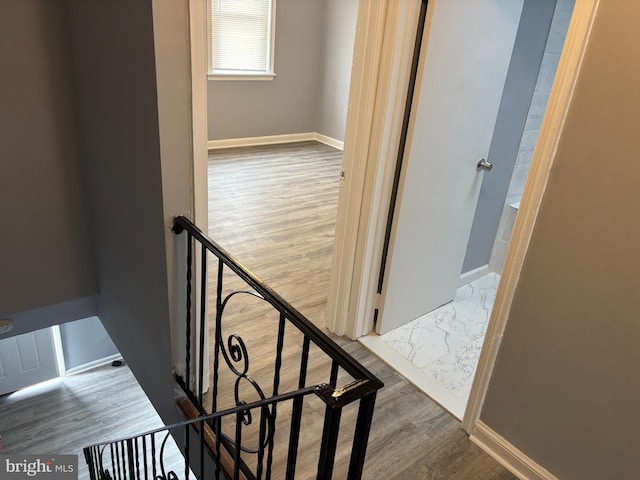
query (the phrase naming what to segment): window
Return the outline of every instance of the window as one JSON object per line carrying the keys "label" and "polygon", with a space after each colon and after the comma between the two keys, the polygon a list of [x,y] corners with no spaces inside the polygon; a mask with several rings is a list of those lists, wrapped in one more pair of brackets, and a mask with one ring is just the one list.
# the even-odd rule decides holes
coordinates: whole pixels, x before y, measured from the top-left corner
{"label": "window", "polygon": [[273,49],[275,0],[210,0],[211,17],[210,30],[211,51],[210,58],[210,73],[213,77],[220,76],[231,76],[251,78],[270,78],[274,76],[273,65]]}

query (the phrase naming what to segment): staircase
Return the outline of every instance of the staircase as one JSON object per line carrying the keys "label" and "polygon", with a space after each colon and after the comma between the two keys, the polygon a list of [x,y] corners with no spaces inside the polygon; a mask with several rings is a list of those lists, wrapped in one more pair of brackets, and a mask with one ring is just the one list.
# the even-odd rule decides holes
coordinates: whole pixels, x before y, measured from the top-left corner
{"label": "staircase", "polygon": [[[186,217],[175,217],[173,232],[184,239],[186,252],[185,319],[184,327],[185,363],[175,377],[183,395],[176,402],[186,421],[131,437],[86,447],[84,452],[92,480],[115,479],[145,479],[164,480],[205,478],[245,480],[313,478],[320,479],[343,478],[354,480],[361,478],[377,390],[384,385],[345,351],[226,251],[209,238]],[[179,456],[167,454],[174,440],[181,452]],[[192,281],[195,261],[200,267],[198,282]],[[214,275],[206,274],[210,265],[216,270]]]}

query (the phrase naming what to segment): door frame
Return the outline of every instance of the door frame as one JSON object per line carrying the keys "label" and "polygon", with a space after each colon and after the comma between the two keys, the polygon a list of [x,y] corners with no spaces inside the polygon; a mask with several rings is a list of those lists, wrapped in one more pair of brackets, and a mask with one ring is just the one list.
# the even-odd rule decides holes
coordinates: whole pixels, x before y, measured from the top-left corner
{"label": "door frame", "polygon": [[390,0],[359,0],[343,159],[343,175],[339,197],[335,237],[326,313],[326,327],[338,335],[344,335],[354,340],[370,332],[373,324],[373,313],[378,301],[377,282],[383,251],[397,158],[404,120],[420,10],[423,0],[412,0],[401,2]]}
{"label": "door frame", "polygon": [[[373,331],[374,311],[378,303],[377,285],[397,153],[404,112],[416,31],[420,0],[405,2],[360,0],[359,4],[346,131],[343,169],[326,317],[327,329],[339,335],[345,335],[354,340]],[[550,98],[539,136],[488,328],[462,424],[463,430],[472,433],[479,418],[522,267],[573,92],[599,0],[577,0],[575,6]]]}
{"label": "door frame", "polygon": [[575,5],[560,61],[540,131],[508,250],[496,298],[483,344],[476,373],[463,419],[462,428],[469,433],[473,433],[480,416],[501,341],[508,319],[511,306],[525,257],[532,235],[548,179],[578,76],[599,2],[599,0],[577,0]]}
{"label": "door frame", "polygon": [[[189,0],[188,6],[189,12],[189,22],[190,44],[192,120],[191,128],[192,132],[192,201],[191,210],[194,223],[203,231],[208,234],[208,108],[207,104],[208,72],[208,57],[209,51],[207,30],[208,0]],[[201,285],[202,274],[201,249],[195,249],[194,262],[194,285]],[[192,318],[200,318],[201,298],[202,292],[196,287],[193,307]],[[209,386],[209,361],[203,363],[203,391],[207,391]],[[182,350],[184,343],[181,339],[175,347],[177,353],[174,362],[179,365],[184,357]],[[195,355],[191,355],[194,363],[200,356],[200,349],[199,342],[195,342]],[[209,338],[208,328],[204,331],[205,337],[203,352],[208,352]],[[195,322],[194,337],[199,339],[200,333],[200,322]],[[208,309],[208,302],[205,302],[205,308]],[[208,318],[208,310],[204,317]]]}

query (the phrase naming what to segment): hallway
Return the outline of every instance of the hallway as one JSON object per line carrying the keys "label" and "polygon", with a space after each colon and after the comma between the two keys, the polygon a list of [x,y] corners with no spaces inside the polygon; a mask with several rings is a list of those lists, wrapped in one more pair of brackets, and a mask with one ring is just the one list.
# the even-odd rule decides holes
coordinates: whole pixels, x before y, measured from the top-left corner
{"label": "hallway", "polygon": [[[341,152],[321,144],[308,142],[304,144],[277,145],[213,151],[209,159],[209,231],[211,236],[318,326],[323,326],[338,195]],[[456,419],[358,343],[331,335],[333,339],[386,384],[378,394],[363,479],[387,478],[408,480],[436,478],[465,479],[514,479],[512,475],[495,461],[471,443]],[[266,321],[249,319],[240,328],[260,337],[260,341],[249,347],[249,355],[272,343],[273,327]],[[254,354],[258,369],[269,362]],[[336,464],[336,478],[342,478],[339,472],[345,465],[338,460]],[[299,478],[306,478],[304,471],[298,471]]]}
{"label": "hallway", "polygon": [[[211,212],[212,235],[255,270],[315,322],[323,322],[326,303],[326,284],[330,265],[341,153],[323,145],[311,144],[310,149],[321,151],[318,170],[309,167],[297,169],[299,177],[291,173],[297,170],[285,161],[269,161],[271,182],[286,178],[287,189],[277,185],[268,191],[251,192],[246,184],[234,182],[242,172],[237,171],[225,178],[225,173],[217,169],[211,178],[227,188],[226,199],[211,197],[212,204],[227,202],[226,207]],[[160,425],[159,418],[128,368],[103,367],[89,372],[50,382],[35,389],[0,398],[0,430],[6,453],[80,453],[83,446],[140,432]],[[457,420],[358,343],[332,336],[335,341],[386,384],[378,394],[363,478],[369,480],[383,479],[408,480],[444,478],[458,480],[512,480],[516,478],[471,442]],[[339,451],[334,478],[343,478],[349,461]],[[259,342],[270,335],[263,318],[257,320]],[[315,478],[311,468],[302,469],[302,460],[296,479]],[[302,214],[295,214],[295,208],[306,195],[309,207]],[[79,457],[80,478],[86,478],[84,459]],[[255,355],[256,363],[268,363],[272,360]],[[267,176],[257,174],[254,179],[267,183]],[[230,231],[232,225],[243,225],[242,231]],[[296,225],[302,225],[303,237],[296,234]],[[341,438],[354,434],[345,427]],[[271,158],[276,154],[276,147],[269,147]],[[215,223],[227,214],[227,222]],[[313,450],[314,442],[308,441],[305,445]],[[312,364],[314,369],[323,367],[317,362]],[[244,219],[237,224],[234,215]],[[284,146],[284,151],[291,151],[292,146]],[[260,197],[261,204],[251,203]],[[316,290],[309,294],[310,285]]]}

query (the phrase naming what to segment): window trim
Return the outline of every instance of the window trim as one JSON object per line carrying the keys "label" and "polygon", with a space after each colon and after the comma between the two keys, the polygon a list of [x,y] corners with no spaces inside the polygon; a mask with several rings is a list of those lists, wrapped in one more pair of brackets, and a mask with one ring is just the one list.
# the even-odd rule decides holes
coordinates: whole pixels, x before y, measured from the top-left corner
{"label": "window trim", "polygon": [[255,73],[243,71],[221,70],[213,70],[212,65],[212,4],[211,0],[207,0],[207,78],[211,81],[272,81],[276,76],[274,65],[275,59],[275,39],[276,5],[276,0],[270,0],[270,34],[268,39],[269,57],[269,70],[262,72],[255,72]]}
{"label": "window trim", "polygon": [[264,73],[260,72],[253,74],[245,72],[221,71],[210,72],[207,76],[208,80],[213,81],[234,81],[238,80],[259,81],[271,81],[276,77],[276,73]]}

